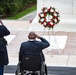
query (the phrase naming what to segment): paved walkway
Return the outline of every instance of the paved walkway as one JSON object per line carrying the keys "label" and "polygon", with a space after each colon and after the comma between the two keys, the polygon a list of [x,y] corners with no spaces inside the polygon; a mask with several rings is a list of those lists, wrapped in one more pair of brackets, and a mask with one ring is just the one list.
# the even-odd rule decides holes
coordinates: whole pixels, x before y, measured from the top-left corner
{"label": "paved walkway", "polygon": [[[5,75],[14,75],[16,68],[16,66],[18,62],[18,54],[20,46],[20,44],[24,41],[28,39],[27,37],[29,32],[29,27],[30,29],[31,25],[28,20],[26,22],[26,18],[24,21],[19,20],[15,21],[17,20],[3,20],[3,22],[7,27],[10,31],[11,33],[11,35],[15,35],[15,36],[10,38],[12,38],[9,42],[9,39],[8,39],[9,43],[8,47],[6,48],[8,48],[9,60],[9,65],[5,67]],[[45,51],[44,49],[44,53],[46,58],[46,64],[50,67],[71,67],[75,68],[76,66],[76,34],[75,36],[76,32],[72,31],[74,32],[69,31],[71,32],[67,32],[62,30],[63,31],[56,31],[55,34],[57,36],[67,36],[67,38],[64,49],[60,49],[60,50],[62,54],[59,54],[59,53],[58,49],[53,49],[50,51],[46,49]],[[35,29],[34,29],[36,33],[42,36],[43,36],[43,31],[39,31],[39,28],[37,32]],[[46,37],[48,34],[48,32],[45,32]],[[52,34],[50,31],[50,35],[52,36]],[[30,18],[34,19],[33,18],[34,16]],[[65,29],[64,25],[63,28],[64,29]],[[57,75],[55,74],[57,73],[53,74],[53,75]],[[76,72],[74,72],[75,74],[76,75]],[[7,37],[9,38],[11,36]],[[60,43],[63,44],[63,43],[64,42]],[[48,74],[50,75],[52,73]],[[62,75],[64,74],[59,74]],[[35,13],[36,13],[35,11],[34,15]],[[74,68],[73,70],[75,70]],[[67,75],[69,75],[68,73]]]}
{"label": "paved walkway", "polygon": [[34,19],[36,15],[37,11],[35,11],[31,13],[17,20],[23,21],[24,19],[24,21],[27,20],[28,21]]}

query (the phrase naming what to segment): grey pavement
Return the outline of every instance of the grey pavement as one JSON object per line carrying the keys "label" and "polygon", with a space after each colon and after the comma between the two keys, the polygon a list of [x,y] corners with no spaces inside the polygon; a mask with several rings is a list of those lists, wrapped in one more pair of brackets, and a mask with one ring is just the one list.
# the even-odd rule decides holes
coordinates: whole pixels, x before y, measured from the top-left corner
{"label": "grey pavement", "polygon": [[35,17],[37,13],[37,11],[33,11],[35,12],[30,13],[27,15],[19,19],[18,20],[22,21],[20,20],[24,21],[22,20],[26,21],[33,20]]}

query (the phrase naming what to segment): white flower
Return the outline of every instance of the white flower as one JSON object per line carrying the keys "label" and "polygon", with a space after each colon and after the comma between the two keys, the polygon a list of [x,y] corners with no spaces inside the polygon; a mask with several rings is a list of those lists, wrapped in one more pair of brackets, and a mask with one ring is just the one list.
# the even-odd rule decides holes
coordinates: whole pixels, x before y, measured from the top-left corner
{"label": "white flower", "polygon": [[46,8],[44,12],[47,12],[47,10]]}
{"label": "white flower", "polygon": [[54,16],[57,16],[57,14],[58,13],[54,12]]}
{"label": "white flower", "polygon": [[54,19],[55,23],[57,23],[57,19]]}
{"label": "white flower", "polygon": [[53,8],[52,10],[51,8],[50,12],[54,12]]}
{"label": "white flower", "polygon": [[51,25],[53,25],[53,22],[50,22]]}
{"label": "white flower", "polygon": [[43,22],[44,21],[43,17],[40,21]]}
{"label": "white flower", "polygon": [[44,26],[48,23],[44,22]]}
{"label": "white flower", "polygon": [[44,17],[44,14],[41,14],[41,17]]}

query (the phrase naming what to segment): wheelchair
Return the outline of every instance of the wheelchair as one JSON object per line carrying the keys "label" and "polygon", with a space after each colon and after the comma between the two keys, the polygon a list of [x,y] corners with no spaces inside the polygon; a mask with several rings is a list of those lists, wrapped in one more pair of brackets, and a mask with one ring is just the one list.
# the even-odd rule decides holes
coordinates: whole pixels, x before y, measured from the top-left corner
{"label": "wheelchair", "polygon": [[45,62],[42,61],[40,57],[41,56],[33,55],[23,55],[23,57],[21,61],[20,60],[17,66],[17,68],[15,74],[16,75],[47,75],[47,67],[45,63]]}

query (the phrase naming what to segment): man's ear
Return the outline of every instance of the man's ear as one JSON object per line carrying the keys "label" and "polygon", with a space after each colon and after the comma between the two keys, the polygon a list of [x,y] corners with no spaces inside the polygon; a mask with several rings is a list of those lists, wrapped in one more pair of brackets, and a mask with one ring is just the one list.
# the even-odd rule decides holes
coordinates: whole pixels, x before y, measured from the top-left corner
{"label": "man's ear", "polygon": [[29,34],[28,37],[29,39]]}

